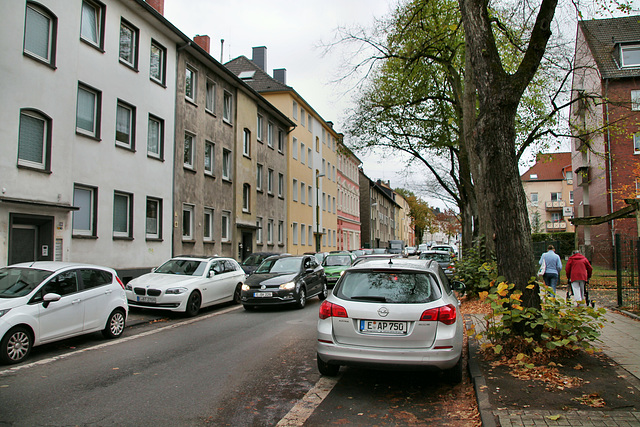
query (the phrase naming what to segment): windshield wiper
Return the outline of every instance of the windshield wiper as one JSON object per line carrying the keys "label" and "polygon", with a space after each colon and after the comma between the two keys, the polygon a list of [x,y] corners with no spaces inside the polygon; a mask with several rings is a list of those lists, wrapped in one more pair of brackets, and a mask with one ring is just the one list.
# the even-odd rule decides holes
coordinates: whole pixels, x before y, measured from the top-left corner
{"label": "windshield wiper", "polygon": [[353,296],[349,298],[352,300],[359,300],[370,301],[383,302],[387,302],[387,301],[386,297],[382,296]]}

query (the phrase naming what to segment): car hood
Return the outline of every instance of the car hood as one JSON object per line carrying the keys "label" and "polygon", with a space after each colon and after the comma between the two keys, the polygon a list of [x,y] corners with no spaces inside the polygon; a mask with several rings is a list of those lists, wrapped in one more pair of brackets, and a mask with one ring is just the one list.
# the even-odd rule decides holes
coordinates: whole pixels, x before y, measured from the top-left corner
{"label": "car hood", "polygon": [[8,298],[0,298],[0,310],[8,309],[12,309],[21,306],[25,305],[30,297],[31,296],[22,296],[24,297]]}
{"label": "car hood", "polygon": [[203,278],[200,276],[191,276],[155,273],[148,273],[130,281],[129,284],[132,287],[150,287],[158,289],[168,288],[174,286],[188,286],[197,282]]}
{"label": "car hood", "polygon": [[348,266],[326,266],[325,265],[324,270],[326,274],[338,273],[343,271],[350,267]]}
{"label": "car hood", "polygon": [[266,286],[276,286],[290,281],[294,281],[297,276],[297,273],[287,273],[283,274],[275,273],[254,273],[246,279],[245,283],[249,286],[265,285]]}

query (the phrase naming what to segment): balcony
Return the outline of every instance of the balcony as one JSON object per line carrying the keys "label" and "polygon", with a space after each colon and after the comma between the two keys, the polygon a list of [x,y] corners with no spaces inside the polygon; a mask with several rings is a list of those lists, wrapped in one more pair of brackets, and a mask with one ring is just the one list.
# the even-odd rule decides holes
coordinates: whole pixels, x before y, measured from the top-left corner
{"label": "balcony", "polygon": [[576,183],[577,186],[588,186],[590,181],[590,168],[587,166],[582,166],[577,169],[575,173]]}
{"label": "balcony", "polygon": [[553,231],[562,231],[566,230],[567,226],[567,225],[566,221],[558,221],[556,222],[550,222],[546,224],[546,229],[548,232]]}
{"label": "balcony", "polygon": [[566,202],[562,200],[557,200],[559,201],[549,201],[545,202],[545,208],[547,211],[551,211],[562,210],[566,206]]}

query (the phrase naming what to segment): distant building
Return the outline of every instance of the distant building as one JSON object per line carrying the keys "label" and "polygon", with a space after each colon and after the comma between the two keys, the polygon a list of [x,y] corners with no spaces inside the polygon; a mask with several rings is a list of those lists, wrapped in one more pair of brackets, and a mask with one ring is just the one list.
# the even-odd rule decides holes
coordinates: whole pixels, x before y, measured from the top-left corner
{"label": "distant building", "polygon": [[360,198],[359,183],[359,167],[362,163],[358,157],[340,140],[338,144],[337,158],[338,162],[337,171],[337,208],[338,250],[351,250],[361,248]]}

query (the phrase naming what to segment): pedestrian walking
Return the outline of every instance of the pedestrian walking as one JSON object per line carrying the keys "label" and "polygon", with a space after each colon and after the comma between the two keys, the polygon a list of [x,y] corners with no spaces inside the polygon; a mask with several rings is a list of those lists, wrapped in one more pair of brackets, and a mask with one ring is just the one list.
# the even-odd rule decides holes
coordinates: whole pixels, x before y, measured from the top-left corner
{"label": "pedestrian walking", "polygon": [[546,285],[552,288],[555,295],[560,273],[562,269],[562,263],[560,257],[555,253],[555,249],[553,245],[549,245],[546,253],[543,253],[539,261],[540,266],[542,266],[544,262],[543,280]]}
{"label": "pedestrian walking", "polygon": [[565,268],[567,279],[571,286],[576,306],[586,301],[585,290],[585,286],[592,274],[592,267],[588,259],[581,254],[577,249],[569,259]]}

